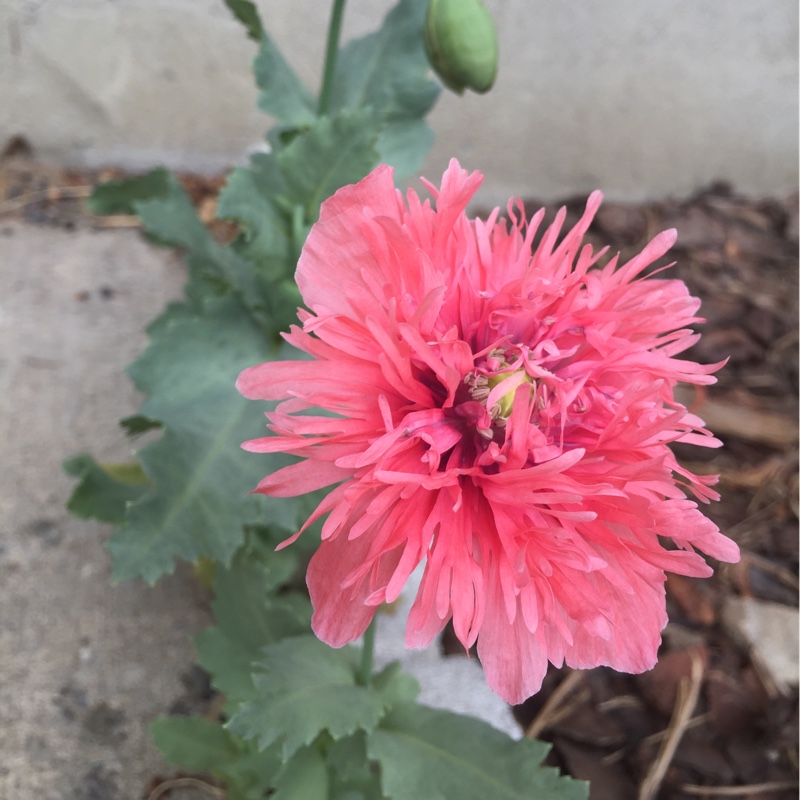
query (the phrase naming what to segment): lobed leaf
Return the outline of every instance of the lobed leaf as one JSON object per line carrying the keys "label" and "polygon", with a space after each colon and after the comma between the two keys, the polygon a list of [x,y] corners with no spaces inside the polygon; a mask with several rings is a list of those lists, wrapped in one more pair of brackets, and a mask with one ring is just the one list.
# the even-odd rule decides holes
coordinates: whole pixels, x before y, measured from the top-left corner
{"label": "lobed leaf", "polygon": [[108,181],[95,186],[87,202],[88,208],[92,213],[100,215],[125,214],[131,215],[135,213],[135,203],[167,196],[173,192],[178,184],[174,177],[164,168],[159,167],[145,174],[125,179]]}
{"label": "lobed leaf", "polygon": [[401,0],[387,15],[378,31],[348,43],[339,54],[332,106],[333,110],[371,108],[379,119],[382,131],[377,145],[381,161],[394,165],[398,177],[411,174],[419,169],[433,141],[433,136],[423,118],[435,103],[440,90],[437,83],[429,79],[430,68],[424,49],[422,29],[429,0]]}
{"label": "lobed leaf", "polygon": [[559,776],[557,769],[539,766],[549,748],[547,744],[526,739],[516,742],[486,723],[474,718],[416,705],[396,705],[368,737],[368,755],[380,764],[383,792],[392,800],[417,800],[421,797],[458,798],[462,800],[484,800],[488,797],[498,800],[584,800],[588,795],[587,784]]}
{"label": "lobed leaf", "polygon": [[209,772],[217,774],[240,756],[243,750],[242,741],[217,723],[200,717],[171,716],[158,718],[151,724],[150,729],[155,743],[168,762],[189,770]]}
{"label": "lobed leaf", "polygon": [[181,314],[160,326],[155,340],[128,370],[138,389],[148,395],[140,411],[146,417],[161,421],[167,427],[161,439],[140,450],[139,460],[152,485],[147,493],[128,506],[125,521],[109,542],[116,581],[139,576],[151,583],[172,570],[177,557],[190,561],[207,555],[227,565],[244,540],[243,525],[260,521],[268,510],[272,523],[291,531],[297,528],[296,502],[248,494],[265,474],[289,462],[288,456],[247,455],[240,450],[241,442],[254,436],[264,427],[261,409],[238,394],[233,384],[242,368],[264,361],[270,354],[270,343],[236,299],[231,295],[206,302],[204,317]]}
{"label": "lobed leaf", "polygon": [[121,419],[118,424],[124,429],[127,436],[132,437],[138,436],[149,431],[159,429],[163,427],[160,421],[148,418],[140,414],[137,414]]}
{"label": "lobed leaf", "polygon": [[285,192],[285,183],[276,159],[272,154],[257,153],[251,156],[249,167],[233,169],[219,198],[217,216],[223,219],[234,219],[243,226],[244,232],[237,245],[238,252],[253,265],[260,278],[267,281],[276,281],[293,276],[295,265],[292,249],[290,225],[285,212],[276,205],[276,197]]}
{"label": "lobed leaf", "polygon": [[[309,630],[311,610],[308,598],[297,594],[283,594],[277,597],[271,595],[273,577],[268,565],[252,558],[243,550],[235,558],[230,568],[216,568],[214,584],[215,599],[212,605],[217,625],[195,636],[195,642],[199,662],[212,676],[213,685],[225,694],[233,705],[254,697],[255,691],[251,674],[264,646],[288,637],[303,634]],[[277,560],[285,555],[283,551],[272,554]]]}
{"label": "lobed leaf", "polygon": [[157,746],[168,762],[189,770],[207,772],[229,782],[226,797],[230,800],[259,800],[266,796],[282,766],[279,754],[276,749],[260,752],[255,752],[253,746],[229,732],[218,723],[198,717],[186,717],[175,716],[158,718],[151,726],[151,733]]}
{"label": "lobed leaf", "polygon": [[305,222],[309,224],[317,220],[320,203],[341,187],[359,181],[379,163],[379,157],[375,147],[380,130],[376,114],[370,109],[344,110],[335,116],[320,118],[304,132],[297,135],[276,157],[287,186],[287,195],[290,202],[302,205],[305,212]]}
{"label": "lobed leaf", "polygon": [[256,7],[254,3],[250,0],[223,0],[233,14],[245,27],[250,38],[258,42],[262,39],[264,32],[263,25]]}
{"label": "lobed leaf", "polygon": [[258,100],[258,107],[282,122],[292,126],[301,126],[312,123],[316,117],[316,99],[291,68],[278,48],[266,32],[262,31],[260,48],[253,64],[253,68],[257,84],[261,90]]}
{"label": "lobed leaf", "polygon": [[270,800],[328,800],[330,788],[328,766],[321,752],[317,747],[312,746],[299,749],[282,768],[276,777],[274,783],[275,793],[270,795]]}
{"label": "lobed leaf", "polygon": [[351,647],[334,650],[310,635],[284,639],[264,649],[253,677],[257,695],[242,706],[229,723],[229,729],[247,739],[255,739],[263,749],[275,743],[280,744],[284,760],[288,759],[303,746],[310,745],[322,731],[327,731],[334,740],[350,735],[358,730],[373,731],[397,692],[390,679],[385,686],[360,686],[355,682],[361,650]]}
{"label": "lobed leaf", "polygon": [[63,469],[69,474],[80,479],[67,502],[68,511],[80,518],[93,518],[103,522],[119,524],[124,520],[127,506],[141,497],[147,490],[148,480],[139,464],[99,464],[91,456],[83,454],[72,458],[63,463]]}

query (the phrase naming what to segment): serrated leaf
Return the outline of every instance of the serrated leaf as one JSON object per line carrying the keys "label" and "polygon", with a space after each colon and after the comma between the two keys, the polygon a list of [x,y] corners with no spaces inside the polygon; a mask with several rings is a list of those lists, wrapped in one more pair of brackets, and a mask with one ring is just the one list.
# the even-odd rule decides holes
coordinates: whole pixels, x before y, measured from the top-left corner
{"label": "serrated leaf", "polygon": [[320,752],[315,746],[302,748],[296,752],[275,777],[274,786],[276,790],[274,794],[270,795],[270,800],[328,800],[330,786],[327,765]]}
{"label": "serrated leaf", "polygon": [[250,455],[241,451],[240,444],[264,429],[262,410],[239,394],[233,385],[241,369],[264,361],[270,351],[270,343],[233,296],[207,302],[204,316],[180,316],[162,327],[146,352],[128,370],[139,390],[149,395],[141,409],[143,415],[163,422],[167,426],[162,438],[139,451],[140,464],[152,482],[150,491],[128,507],[125,522],[109,542],[116,581],[139,576],[151,583],[172,570],[177,557],[191,562],[206,555],[227,565],[244,538],[243,525],[258,522],[268,509],[272,523],[292,531],[297,527],[296,502],[248,494],[264,475],[290,462],[287,456]]}
{"label": "serrated leaf", "polygon": [[414,173],[421,165],[432,143],[433,136],[423,118],[434,104],[440,91],[436,82],[429,79],[430,68],[424,49],[422,31],[428,0],[402,0],[388,13],[379,31],[348,43],[339,54],[332,106],[333,110],[364,108],[369,107],[374,110],[382,128],[389,126],[395,130],[383,130],[378,145],[381,161],[395,166],[397,177]]}
{"label": "serrated leaf", "polygon": [[79,482],[74,489],[67,504],[68,511],[80,518],[93,518],[100,521],[118,524],[124,520],[127,505],[143,496],[147,490],[148,481],[139,464],[98,464],[91,456],[83,454],[70,459],[63,464],[63,468],[68,474],[79,478]]}
{"label": "serrated leaf", "polygon": [[385,123],[382,127],[376,146],[382,163],[386,163],[394,166],[396,179],[415,174],[420,170],[434,141],[434,133],[423,119],[402,119]]}
{"label": "serrated leaf", "polygon": [[142,221],[145,232],[158,243],[182,248],[187,251],[192,272],[216,281],[215,293],[220,294],[228,287],[235,288],[250,306],[260,298],[260,290],[251,266],[243,260],[229,247],[219,244],[199,218],[188,196],[176,182],[167,196],[134,203],[134,209]]}
{"label": "serrated leaf", "polygon": [[261,748],[280,743],[284,759],[289,759],[300,747],[310,744],[324,729],[335,739],[352,734],[357,730],[373,730],[385,711],[387,703],[377,688],[358,686],[355,680],[361,651],[351,647],[335,650],[310,635],[285,639],[264,649],[253,679],[258,695],[243,705],[229,723],[229,729],[247,739],[255,739]]}
{"label": "serrated leaf", "polygon": [[282,766],[282,762],[276,749],[256,753],[253,746],[228,731],[218,723],[198,717],[186,717],[175,716],[158,718],[150,728],[155,743],[168,762],[192,771],[209,772],[217,777],[230,782],[226,795],[231,800],[261,800],[271,788],[274,780]]}
{"label": "serrated leaf", "polygon": [[[270,571],[262,561],[251,561],[247,553],[243,552],[238,555],[229,569],[217,568],[214,583],[215,599],[212,605],[217,624],[194,638],[199,662],[212,676],[213,685],[227,695],[230,702],[235,705],[254,695],[254,686],[251,677],[254,662],[258,660],[263,647],[286,637],[306,633],[310,627],[310,604],[306,596],[289,594],[278,597],[270,596]],[[274,554],[278,559],[283,553]]]}
{"label": "serrated leaf", "polygon": [[124,214],[130,215],[135,213],[134,207],[136,202],[167,196],[173,191],[175,183],[174,179],[168,171],[163,168],[157,168],[145,174],[125,179],[108,181],[95,186],[87,202],[90,211],[99,215]]}
{"label": "serrated leaf", "polygon": [[[157,244],[182,248],[186,253],[190,276],[185,292],[195,311],[200,310],[206,298],[222,295],[233,289],[253,315],[267,329],[271,329],[264,317],[262,291],[251,265],[239,256],[232,248],[218,243],[198,217],[190,199],[175,177],[162,169],[150,183],[136,184],[132,190],[125,182],[115,186],[101,186],[96,190],[107,188],[107,195],[98,195],[107,207],[121,207],[123,202],[127,203],[124,210],[139,215],[147,238]],[[168,308],[167,314],[170,318],[176,313],[174,309],[183,307],[187,304],[174,304]]]}
{"label": "serrated leaf", "polygon": [[390,663],[379,672],[373,676],[373,685],[382,695],[388,708],[395,705],[413,703],[420,691],[420,684],[413,675],[403,672],[400,662],[395,661]]}
{"label": "serrated leaf", "polygon": [[257,84],[261,90],[258,100],[258,107],[282,122],[292,126],[300,126],[312,123],[316,116],[316,99],[291,68],[278,48],[266,32],[263,32],[259,51],[254,61],[253,68]]}
{"label": "serrated leaf", "polygon": [[253,750],[228,766],[223,777],[229,782],[226,791],[226,800],[263,800],[267,797],[271,797],[270,792],[273,786],[274,780],[283,763],[278,748],[273,748],[260,752],[256,750],[254,745],[249,744]]}
{"label": "serrated leaf", "polygon": [[119,420],[119,425],[124,429],[127,436],[132,437],[138,436],[149,431],[159,429],[164,426],[160,421],[151,419],[140,414],[136,414]]}
{"label": "serrated leaf", "polygon": [[217,723],[198,717],[171,716],[158,718],[150,726],[151,734],[156,745],[169,763],[191,770],[211,772],[217,774],[241,756],[244,749],[241,740]]}
{"label": "serrated leaf", "polygon": [[254,3],[249,0],[223,0],[234,15],[245,27],[250,38],[259,42],[263,34],[263,26],[257,9]]}
{"label": "serrated leaf", "polygon": [[320,203],[341,187],[358,181],[371,171],[380,160],[375,146],[380,131],[376,114],[370,109],[344,110],[336,116],[319,118],[309,129],[298,135],[276,156],[287,185],[287,195],[292,202],[301,204],[305,210],[306,222],[310,224],[317,219]]}
{"label": "serrated leaf", "polygon": [[[311,535],[311,543],[305,543],[307,547],[294,547],[275,550],[286,538],[286,531],[265,525],[246,526],[246,544],[241,556],[249,564],[257,564],[263,573],[265,590],[269,593],[274,593],[285,586],[297,572],[299,555],[309,549],[313,552],[319,544]],[[298,501],[298,519],[305,514],[307,496]],[[235,567],[237,562],[235,560],[231,568]],[[310,515],[312,508],[306,516]]]}
{"label": "serrated leaf", "polygon": [[366,734],[362,731],[358,731],[354,735],[342,738],[331,743],[327,751],[327,759],[331,772],[332,796],[339,800],[384,800],[378,772],[372,766],[366,752]]}
{"label": "serrated leaf", "polygon": [[370,105],[385,118],[422,117],[433,105],[439,93],[438,84],[429,78],[430,66],[424,50],[423,27],[429,0],[401,0],[387,15],[378,31],[350,42],[342,49],[337,60],[335,90],[332,104],[334,108],[357,108]]}
{"label": "serrated leaf", "polygon": [[292,277],[296,264],[291,245],[289,224],[284,213],[275,205],[274,197],[285,190],[284,181],[275,157],[270,154],[259,153],[252,156],[248,168],[236,168],[229,176],[219,198],[217,218],[237,220],[245,229],[237,248],[239,253],[255,265],[257,273],[265,280],[274,281]]}
{"label": "serrated leaf", "polygon": [[458,798],[464,800],[540,800],[584,800],[588,795],[587,784],[560,777],[556,769],[539,766],[549,748],[547,744],[526,739],[515,741],[486,723],[471,717],[414,705],[395,706],[368,739],[368,755],[380,764],[383,792],[392,800],[417,800],[421,797]]}

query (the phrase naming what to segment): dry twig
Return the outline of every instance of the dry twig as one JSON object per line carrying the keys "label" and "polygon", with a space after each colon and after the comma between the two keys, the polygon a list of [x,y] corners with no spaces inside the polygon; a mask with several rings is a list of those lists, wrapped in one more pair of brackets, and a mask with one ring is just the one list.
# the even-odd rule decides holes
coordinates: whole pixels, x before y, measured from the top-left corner
{"label": "dry twig", "polygon": [[571,711],[573,707],[559,708],[564,700],[574,691],[583,680],[585,674],[580,671],[572,671],[558,686],[549,697],[537,715],[526,729],[525,738],[535,738],[548,727]]}
{"label": "dry twig", "polygon": [[50,187],[49,188],[31,192],[0,202],[0,214],[10,213],[33,203],[44,201],[56,202],[65,199],[80,199],[89,198],[94,188],[93,184],[82,186]]}
{"label": "dry twig", "polygon": [[775,781],[765,783],[734,786],[712,787],[689,784],[682,785],[680,790],[687,794],[703,797],[744,797],[752,794],[795,789],[799,785],[794,781]]}
{"label": "dry twig", "polygon": [[666,737],[656,758],[641,785],[638,800],[653,800],[656,796],[682,736],[687,728],[696,705],[703,680],[704,667],[701,655],[697,652],[691,650],[691,671],[689,680],[681,680],[672,717],[669,724]]}

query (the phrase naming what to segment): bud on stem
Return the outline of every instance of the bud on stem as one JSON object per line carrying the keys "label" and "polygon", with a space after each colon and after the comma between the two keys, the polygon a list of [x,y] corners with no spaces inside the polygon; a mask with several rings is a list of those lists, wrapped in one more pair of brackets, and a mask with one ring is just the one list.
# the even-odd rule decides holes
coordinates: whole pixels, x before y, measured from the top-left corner
{"label": "bud on stem", "polygon": [[425,46],[429,62],[444,83],[459,95],[467,88],[484,94],[491,88],[496,78],[498,58],[498,43],[495,29],[491,16],[480,0],[430,0],[425,25]]}

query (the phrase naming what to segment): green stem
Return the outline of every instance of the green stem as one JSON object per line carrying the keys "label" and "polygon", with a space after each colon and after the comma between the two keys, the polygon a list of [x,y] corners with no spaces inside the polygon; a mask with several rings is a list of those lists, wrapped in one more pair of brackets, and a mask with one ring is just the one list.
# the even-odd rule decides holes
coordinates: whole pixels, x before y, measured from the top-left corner
{"label": "green stem", "polygon": [[377,623],[377,614],[372,620],[364,635],[361,663],[358,675],[358,683],[363,686],[371,686],[374,648]]}
{"label": "green stem", "polygon": [[323,116],[327,114],[329,108],[333,84],[340,33],[346,0],[334,0],[328,31],[323,76],[323,82],[319,100],[318,115]]}

